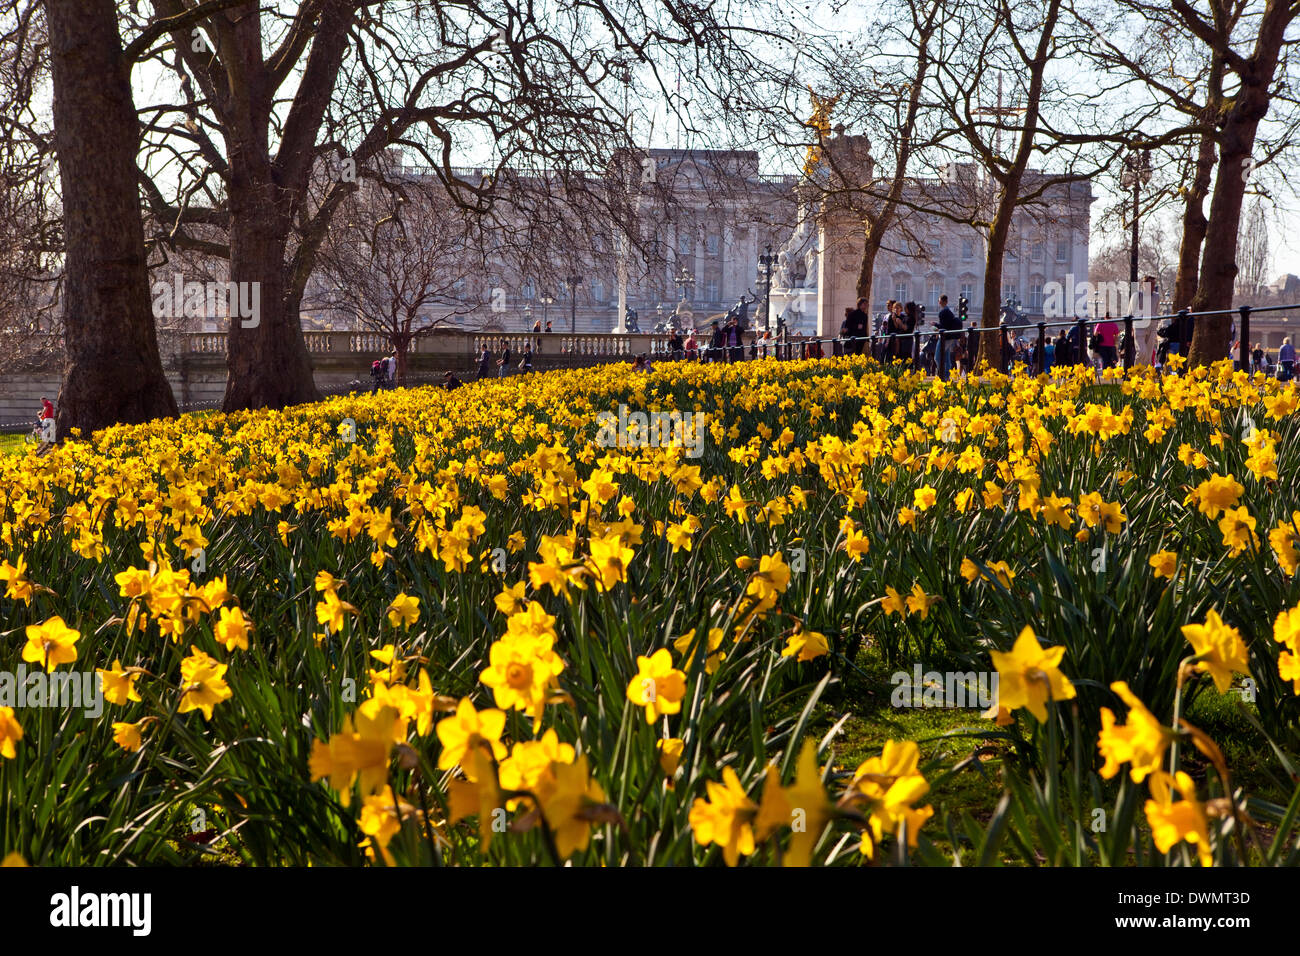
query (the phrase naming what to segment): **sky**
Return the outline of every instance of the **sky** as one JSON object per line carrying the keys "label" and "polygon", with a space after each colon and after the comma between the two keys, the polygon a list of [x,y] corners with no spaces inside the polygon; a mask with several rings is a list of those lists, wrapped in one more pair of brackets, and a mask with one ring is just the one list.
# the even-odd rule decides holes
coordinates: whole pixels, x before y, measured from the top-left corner
{"label": "sky", "polygon": [[[1270,227],[1269,231],[1271,263],[1266,273],[1270,281],[1287,272],[1300,274],[1300,203],[1286,184],[1290,169],[1277,169],[1256,174],[1259,183],[1281,183],[1274,190],[1272,205],[1266,206]],[[869,21],[879,12],[880,4],[874,0],[854,0],[843,10],[836,10],[828,0],[816,0],[805,5],[801,13],[796,4],[790,7],[792,17],[806,17],[812,31],[833,27],[836,31],[867,30]],[[634,128],[638,142],[650,147],[670,147],[690,144],[689,137],[683,139],[674,120],[668,116],[665,103],[648,104]],[[1105,177],[1093,181],[1093,191],[1097,198],[1091,209],[1092,228],[1090,253],[1095,256],[1103,247],[1114,244],[1119,237],[1102,230],[1097,224],[1107,208],[1114,205],[1116,197]],[[1173,209],[1157,217],[1149,217],[1143,224],[1144,241],[1159,236],[1176,247],[1180,232],[1179,213]],[[146,66],[135,73],[134,79],[140,103],[156,102],[170,82]],[[788,150],[784,156],[769,147],[761,150],[763,173],[796,172],[802,162],[803,150]],[[1064,63],[1061,70],[1068,73],[1064,82],[1086,84],[1089,78],[1080,76]],[[487,155],[475,156],[465,154],[459,160],[466,165],[477,165],[488,160]],[[682,77],[684,94],[690,96],[691,77]],[[746,8],[742,4],[723,11],[723,15],[731,15]],[[669,70],[662,74],[670,84],[674,73]],[[292,95],[292,80],[281,93]],[[1012,135],[1005,134],[1006,147],[1010,146]],[[781,25],[767,24],[779,30]]]}
{"label": "sky", "polygon": [[[1264,271],[1270,282],[1287,273],[1300,274],[1300,199],[1288,182],[1294,179],[1292,163],[1276,164],[1255,171],[1251,190],[1263,195],[1248,193],[1242,215],[1243,224],[1250,205],[1261,200],[1269,227],[1270,266]],[[1104,228],[1101,224],[1104,214],[1121,200],[1127,207],[1131,201],[1127,193],[1121,198],[1111,177],[1102,176],[1091,182],[1095,200],[1091,208],[1090,256],[1096,256],[1104,248],[1122,242],[1128,248],[1128,216],[1119,224],[1112,215]],[[812,29],[869,30],[868,24],[882,6],[877,0],[854,0],[842,9],[824,0],[804,6],[803,14],[813,25]],[[1169,203],[1164,211],[1144,216],[1141,227],[1143,245],[1155,241],[1171,247],[1170,257],[1175,261],[1181,233],[1182,204]],[[642,121],[639,132],[650,133],[648,145],[661,148],[688,144],[679,142],[676,125],[660,104],[654,111],[653,123]],[[796,172],[803,153],[796,149],[791,156],[781,156],[769,148],[760,151],[764,173]],[[1058,69],[1059,82],[1084,87],[1094,81],[1077,63],[1061,63]],[[1014,133],[1004,134],[1005,148],[1009,150]],[[1252,8],[1262,7],[1260,0],[1246,0]],[[1206,198],[1205,210],[1208,215],[1211,197]],[[872,130],[848,130],[871,134]],[[1267,131],[1267,118],[1260,131]]]}

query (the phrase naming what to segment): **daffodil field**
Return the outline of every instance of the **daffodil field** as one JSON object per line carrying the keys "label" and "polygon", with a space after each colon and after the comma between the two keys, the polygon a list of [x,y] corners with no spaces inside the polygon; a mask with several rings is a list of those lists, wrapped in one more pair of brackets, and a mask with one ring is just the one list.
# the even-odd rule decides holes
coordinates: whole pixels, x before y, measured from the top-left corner
{"label": "daffodil field", "polygon": [[[1214,367],[1160,377],[1147,367],[1098,382],[1090,368],[1037,377],[988,374],[949,384],[853,356],[816,362],[662,363],[648,376],[621,365],[341,398],[279,412],[190,415],[0,458],[0,854],[8,864],[131,865],[209,861],[258,865],[1292,865],[1299,863],[1300,499],[1291,481],[1300,451],[1297,387]],[[840,731],[859,705],[847,680],[868,656],[908,672],[914,663],[998,676],[997,702],[963,732],[1002,748],[997,808],[979,817],[939,798],[972,761],[923,760],[916,741],[897,739],[842,767]],[[1185,717],[1207,688],[1237,695],[1290,799],[1266,799],[1239,786],[1218,742]],[[697,448],[668,428],[639,427],[635,412],[704,415]],[[53,700],[58,679],[94,674],[103,707]],[[597,440],[599,415],[629,410],[614,442]],[[44,685],[51,701],[36,707],[15,674]]]}

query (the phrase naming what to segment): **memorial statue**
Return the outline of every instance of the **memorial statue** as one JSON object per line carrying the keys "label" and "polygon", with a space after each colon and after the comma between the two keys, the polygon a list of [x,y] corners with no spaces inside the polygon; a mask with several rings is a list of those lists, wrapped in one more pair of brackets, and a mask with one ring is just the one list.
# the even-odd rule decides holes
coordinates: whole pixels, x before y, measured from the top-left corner
{"label": "memorial statue", "polygon": [[637,311],[628,305],[625,310],[625,326],[628,333],[639,333],[638,315]]}
{"label": "memorial statue", "polygon": [[818,264],[820,251],[815,236],[804,255],[805,275],[803,287],[809,289],[816,288],[818,283]]}
{"label": "memorial statue", "polygon": [[799,225],[778,252],[777,270],[773,277],[774,287],[786,289],[798,287],[797,262],[803,260],[805,267],[803,287],[812,288],[816,283],[816,269],[806,270],[810,252],[815,265],[817,239],[812,215],[803,214],[800,218]]}

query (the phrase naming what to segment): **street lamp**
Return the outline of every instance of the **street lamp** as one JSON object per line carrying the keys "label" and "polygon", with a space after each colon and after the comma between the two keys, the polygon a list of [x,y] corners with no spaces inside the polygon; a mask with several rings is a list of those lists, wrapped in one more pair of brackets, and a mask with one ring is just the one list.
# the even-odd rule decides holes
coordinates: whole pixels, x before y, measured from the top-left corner
{"label": "street lamp", "polygon": [[772,253],[772,248],[769,243],[765,248],[765,252],[759,255],[759,263],[765,269],[762,280],[764,291],[764,331],[771,331],[770,297],[772,282],[772,267],[779,257]]}
{"label": "street lamp", "polygon": [[524,310],[525,326],[526,330],[531,330],[531,303],[525,303]]}
{"label": "street lamp", "polygon": [[544,329],[548,321],[548,315],[549,305],[555,301],[554,297],[544,290],[539,297],[540,300],[543,304],[544,311],[543,320]]}
{"label": "street lamp", "polygon": [[566,282],[568,285],[571,301],[571,334],[576,333],[576,298],[577,286],[583,282],[583,276],[574,274],[566,277]]}
{"label": "street lamp", "polygon": [[1125,159],[1124,170],[1121,175],[1121,186],[1133,189],[1133,205],[1131,229],[1130,272],[1130,289],[1135,289],[1138,282],[1140,192],[1142,186],[1148,183],[1152,177],[1152,172],[1149,152],[1144,150],[1139,153],[1131,154]]}
{"label": "street lamp", "polygon": [[684,264],[679,273],[672,278],[673,283],[677,285],[681,291],[681,302],[687,301],[687,288],[693,285],[694,281],[694,275]]}

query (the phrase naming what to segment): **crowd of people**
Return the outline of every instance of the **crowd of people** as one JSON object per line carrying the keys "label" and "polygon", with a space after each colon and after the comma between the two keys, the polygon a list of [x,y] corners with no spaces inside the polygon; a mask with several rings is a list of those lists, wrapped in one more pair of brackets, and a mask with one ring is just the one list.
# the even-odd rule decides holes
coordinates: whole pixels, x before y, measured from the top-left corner
{"label": "crowd of people", "polygon": [[[1296,352],[1291,337],[1287,335],[1278,349],[1275,357],[1270,358],[1269,351],[1258,342],[1254,343],[1249,352],[1249,371],[1275,376],[1282,381],[1289,381],[1293,379],[1295,371]],[[1235,359],[1240,353],[1241,342],[1237,340],[1233,345],[1230,353]]]}
{"label": "crowd of people", "polygon": [[[1024,325],[999,329],[980,329],[973,320],[967,327],[943,295],[938,298],[939,311],[933,323],[927,322],[923,304],[888,300],[884,311],[873,318],[868,312],[869,300],[861,297],[846,313],[835,338],[808,337],[782,329],[750,332],[738,315],[712,321],[706,329],[672,330],[661,358],[674,361],[730,362],[771,357],[784,360],[868,353],[879,361],[907,361],[920,371],[943,378],[969,373],[978,361],[981,335],[1000,335],[1003,366],[1015,375],[1077,364],[1090,364],[1099,371],[1118,366],[1128,345],[1121,324],[1108,313],[1101,320],[1080,320],[1048,329],[1041,344],[1035,327]],[[502,336],[495,347],[485,339],[477,356],[477,380],[533,371],[534,341],[524,338],[522,355],[513,350],[510,339]],[[1159,368],[1190,342],[1192,318],[1180,315],[1159,328],[1150,360]],[[1250,372],[1276,373],[1279,379],[1290,380],[1294,374],[1295,350],[1289,336],[1279,348],[1275,365],[1257,343],[1251,355]],[[375,389],[396,387],[396,356],[377,359],[372,368]],[[640,353],[633,363],[638,372],[651,370],[650,357]],[[445,388],[456,388],[464,383],[449,371],[441,382]],[[553,332],[551,322],[536,322],[531,332],[541,334]],[[1240,345],[1234,344],[1232,354],[1236,357]]]}
{"label": "crowd of people", "polygon": [[531,341],[525,341],[524,350],[516,363],[516,357],[507,338],[503,337],[499,340],[498,349],[495,354],[486,341],[481,345],[478,360],[478,369],[477,380],[493,377],[506,377],[514,371],[525,373],[533,371],[533,347]]}
{"label": "crowd of people", "polygon": [[[927,323],[923,304],[888,300],[885,310],[873,318],[868,312],[869,300],[861,297],[853,308],[847,309],[836,337],[828,339],[810,338],[794,333],[763,331],[748,337],[734,318],[723,324],[712,322],[707,333],[673,331],[667,344],[667,359],[725,363],[771,356],[782,359],[822,358],[831,355],[870,354],[879,361],[911,361],[916,369],[945,378],[972,370],[979,348],[979,335],[989,333],[972,322],[966,327],[943,295],[938,298],[939,311],[933,323]],[[1102,369],[1116,365],[1120,359],[1120,325],[1108,315],[1102,320],[1090,324],[1083,358]],[[1017,364],[1036,368],[1039,360],[1037,335],[1026,336],[1027,328],[1008,328],[1001,347],[1005,366],[1014,370]],[[1054,337],[1048,336],[1044,345],[1043,368],[1074,363],[1079,352],[1079,325],[1073,324]]]}

